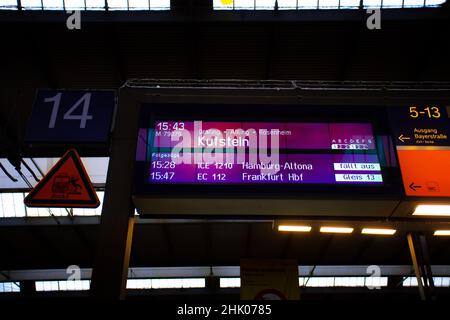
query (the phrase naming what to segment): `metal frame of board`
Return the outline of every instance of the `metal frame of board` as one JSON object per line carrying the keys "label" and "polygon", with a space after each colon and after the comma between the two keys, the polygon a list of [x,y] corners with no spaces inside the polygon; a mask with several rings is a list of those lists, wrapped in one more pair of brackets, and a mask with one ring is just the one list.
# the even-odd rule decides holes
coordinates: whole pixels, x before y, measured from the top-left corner
{"label": "metal frame of board", "polygon": [[[450,86],[437,83],[417,84],[399,83],[395,84],[377,83],[332,83],[285,81],[275,82],[206,81],[190,81],[178,82],[146,80],[128,81],[120,91],[115,130],[112,136],[111,154],[100,228],[98,249],[93,270],[91,289],[92,297],[117,299],[124,297],[134,220],[133,214],[134,205],[132,200],[133,170],[140,107],[144,103],[221,103],[268,104],[273,103],[291,105],[333,105],[339,106],[350,105],[396,106],[411,103],[447,103],[450,99]],[[397,200],[396,210],[390,215],[397,216],[397,211],[407,214],[413,208],[415,199],[407,200],[403,197]]]}

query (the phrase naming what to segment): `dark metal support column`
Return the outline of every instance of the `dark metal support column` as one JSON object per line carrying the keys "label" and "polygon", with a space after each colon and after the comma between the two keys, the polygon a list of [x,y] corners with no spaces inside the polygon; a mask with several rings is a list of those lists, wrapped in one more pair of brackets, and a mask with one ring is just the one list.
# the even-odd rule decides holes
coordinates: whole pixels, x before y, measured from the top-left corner
{"label": "dark metal support column", "polygon": [[418,233],[408,233],[407,238],[414,269],[418,284],[419,292],[422,300],[428,300],[434,298],[434,285],[430,262],[428,252],[425,235]]}
{"label": "dark metal support column", "polygon": [[419,237],[420,247],[421,245],[422,257],[424,262],[423,266],[426,281],[426,285],[428,289],[430,296],[431,299],[435,299],[436,295],[434,283],[433,276],[431,268],[431,262],[429,254],[428,249],[427,243],[425,235],[421,234]]}
{"label": "dark metal support column", "polygon": [[121,299],[125,297],[126,286],[134,223],[134,207],[132,200],[133,164],[134,164],[139,110],[129,105],[131,95],[127,89],[123,89],[120,94],[119,102],[117,110],[116,125],[113,135],[107,179],[100,226],[97,250],[93,269],[91,285],[91,294],[93,298],[112,299]]}
{"label": "dark metal support column", "polygon": [[25,281],[20,281],[20,289],[21,295],[25,298],[30,298],[34,296],[35,296],[36,292],[35,285],[35,281],[29,280],[23,280]]}
{"label": "dark metal support column", "polygon": [[213,293],[217,293],[220,289],[220,277],[215,276],[213,275],[212,275],[206,278],[206,287],[211,294]]}
{"label": "dark metal support column", "polygon": [[199,11],[205,11],[212,10],[213,8],[213,1],[209,0],[171,0],[171,10],[180,11],[178,10]]}
{"label": "dark metal support column", "polygon": [[419,264],[418,258],[416,253],[416,249],[414,243],[414,236],[411,232],[407,234],[408,243],[412,260],[416,278],[418,283],[419,292],[421,299],[422,300],[426,300],[426,297],[422,281],[422,277],[421,270]]}

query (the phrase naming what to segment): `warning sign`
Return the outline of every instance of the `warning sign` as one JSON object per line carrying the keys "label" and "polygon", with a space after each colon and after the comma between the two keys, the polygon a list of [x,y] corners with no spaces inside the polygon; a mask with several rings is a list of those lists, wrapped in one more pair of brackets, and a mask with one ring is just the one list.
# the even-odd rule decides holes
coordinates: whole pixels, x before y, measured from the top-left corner
{"label": "warning sign", "polygon": [[24,202],[28,207],[65,207],[88,208],[95,208],[99,206],[100,202],[94,189],[87,173],[76,150],[71,149],[58,161],[28,195],[25,197]]}

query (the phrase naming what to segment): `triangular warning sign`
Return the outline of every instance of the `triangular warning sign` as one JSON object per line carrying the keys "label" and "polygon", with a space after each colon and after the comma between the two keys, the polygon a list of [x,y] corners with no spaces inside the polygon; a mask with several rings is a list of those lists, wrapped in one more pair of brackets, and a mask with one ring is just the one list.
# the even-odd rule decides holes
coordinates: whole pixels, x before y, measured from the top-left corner
{"label": "triangular warning sign", "polygon": [[98,207],[100,203],[96,193],[93,187],[86,171],[76,150],[72,149],[67,152],[64,155],[50,170],[24,199],[25,205],[29,207],[65,207],[88,208],[94,208]]}

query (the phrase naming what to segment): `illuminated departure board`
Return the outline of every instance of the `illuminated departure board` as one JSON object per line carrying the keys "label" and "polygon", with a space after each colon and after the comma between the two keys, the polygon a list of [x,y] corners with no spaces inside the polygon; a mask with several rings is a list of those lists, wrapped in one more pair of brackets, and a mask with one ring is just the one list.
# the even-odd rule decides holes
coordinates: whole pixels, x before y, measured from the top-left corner
{"label": "illuminated departure board", "polygon": [[154,121],[152,128],[140,128],[137,158],[146,161],[146,184],[152,184],[269,184],[318,184],[383,185],[383,177],[371,123],[288,122],[217,122],[197,120],[170,119],[162,121]]}

